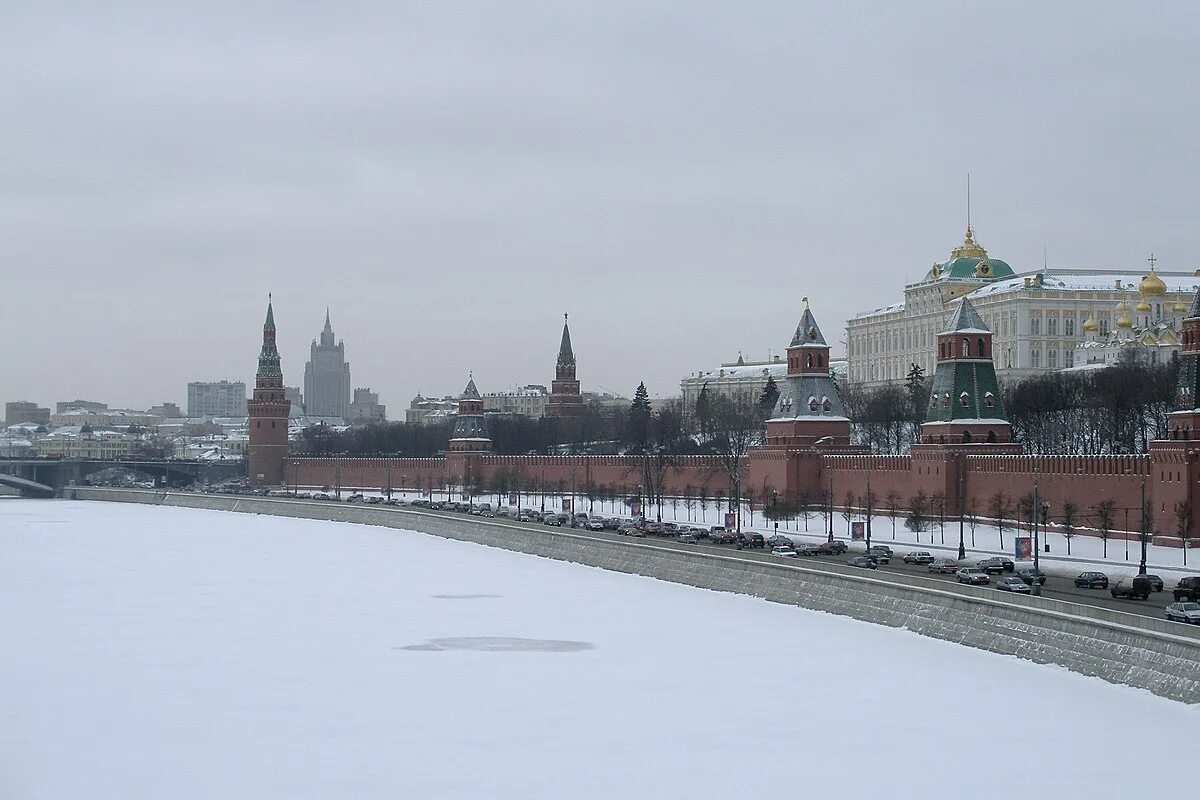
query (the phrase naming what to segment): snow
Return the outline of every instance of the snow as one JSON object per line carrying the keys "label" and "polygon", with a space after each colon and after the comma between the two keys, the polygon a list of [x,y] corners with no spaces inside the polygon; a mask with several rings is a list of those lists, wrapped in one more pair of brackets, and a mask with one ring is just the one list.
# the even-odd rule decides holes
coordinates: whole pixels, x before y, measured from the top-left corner
{"label": "snow", "polygon": [[[0,638],[10,646],[0,664],[0,796],[35,798],[272,798],[791,797],[803,796],[924,798],[932,786],[981,785],[981,775],[1004,773],[1043,796],[1079,796],[1084,785],[1110,796],[1171,796],[1183,777],[1173,743],[1191,740],[1198,709],[1058,669],[817,612],[389,529],[198,510],[59,501],[0,500]],[[1113,730],[1153,731],[1153,736],[1112,736]],[[979,717],[981,701],[996,712]]]}

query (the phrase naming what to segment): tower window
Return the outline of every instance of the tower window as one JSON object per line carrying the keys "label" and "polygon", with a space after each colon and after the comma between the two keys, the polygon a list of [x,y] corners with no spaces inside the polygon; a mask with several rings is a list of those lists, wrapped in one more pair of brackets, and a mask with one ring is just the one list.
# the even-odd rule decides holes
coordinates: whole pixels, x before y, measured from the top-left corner
{"label": "tower window", "polygon": [[989,408],[994,408],[995,404],[995,398],[993,392],[987,392],[984,398],[985,406]]}
{"label": "tower window", "polygon": [[826,397],[822,399],[822,407],[824,412],[827,413],[831,412],[832,408],[831,401]]}
{"label": "tower window", "polygon": [[970,351],[969,338],[965,337],[962,340],[962,357],[966,358],[970,356]]}
{"label": "tower window", "polygon": [[969,406],[970,400],[970,395],[966,392],[961,393],[959,398],[961,405],[965,408]]}

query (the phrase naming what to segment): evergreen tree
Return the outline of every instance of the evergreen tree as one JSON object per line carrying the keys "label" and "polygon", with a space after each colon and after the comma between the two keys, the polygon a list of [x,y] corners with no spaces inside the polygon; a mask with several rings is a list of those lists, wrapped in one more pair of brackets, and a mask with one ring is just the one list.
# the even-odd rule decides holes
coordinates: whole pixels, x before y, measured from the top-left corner
{"label": "evergreen tree", "polygon": [[640,451],[645,449],[650,435],[651,407],[647,391],[642,381],[637,388],[630,409],[628,418],[629,432],[629,440],[633,447]]}
{"label": "evergreen tree", "polygon": [[772,376],[768,376],[768,380],[759,399],[759,407],[765,416],[770,416],[779,397],[780,391]]}
{"label": "evergreen tree", "polygon": [[695,412],[701,436],[707,436],[710,426],[712,410],[711,409],[711,400],[708,392],[707,383],[704,383],[698,395],[696,403]]}

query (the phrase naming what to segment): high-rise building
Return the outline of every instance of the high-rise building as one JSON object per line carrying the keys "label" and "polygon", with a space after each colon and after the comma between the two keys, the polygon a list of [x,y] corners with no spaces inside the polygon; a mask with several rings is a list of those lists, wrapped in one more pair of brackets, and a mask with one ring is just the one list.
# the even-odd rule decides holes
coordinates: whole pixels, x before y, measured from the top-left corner
{"label": "high-rise building", "polygon": [[576,362],[572,347],[566,313],[564,316],[564,324],[556,366],[555,378],[552,382],[551,393],[546,406],[546,417],[568,418],[577,417],[583,413],[584,408],[580,390],[580,384],[576,376]]}
{"label": "high-rise building", "polygon": [[348,418],[351,399],[351,385],[350,366],[345,359],[344,341],[336,341],[327,308],[326,320],[319,339],[312,342],[310,350],[310,359],[306,366],[304,384],[305,410],[308,416]]}
{"label": "high-rise building", "polygon": [[48,424],[50,420],[50,408],[40,407],[35,403],[27,401],[14,401],[5,403],[5,425],[13,425],[27,423],[42,425]]}
{"label": "high-rise building", "polygon": [[251,482],[257,485],[280,485],[283,481],[283,468],[288,449],[288,413],[290,405],[285,396],[279,355],[276,344],[276,331],[272,305],[269,297],[253,397],[248,407],[249,423],[248,473]]}
{"label": "high-rise building", "polygon": [[349,414],[346,421],[353,425],[369,424],[386,422],[386,407],[378,403],[379,395],[368,388],[355,388],[354,393],[354,398],[349,408]]}
{"label": "high-rise building", "polygon": [[241,381],[232,381],[222,380],[213,382],[189,382],[187,388],[187,416],[193,417],[217,416],[215,417],[234,417],[247,416],[246,384]]}

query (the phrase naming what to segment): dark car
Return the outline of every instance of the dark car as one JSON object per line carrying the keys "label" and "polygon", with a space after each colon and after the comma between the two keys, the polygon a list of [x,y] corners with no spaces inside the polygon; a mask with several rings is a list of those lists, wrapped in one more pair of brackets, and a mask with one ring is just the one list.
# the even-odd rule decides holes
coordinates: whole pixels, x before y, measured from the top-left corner
{"label": "dark car", "polygon": [[1074,578],[1074,585],[1078,588],[1092,588],[1105,589],[1109,587],[1109,579],[1104,573],[1098,572],[1085,572]]}
{"label": "dark car", "polygon": [[1200,602],[1200,576],[1187,576],[1180,579],[1177,585],[1173,590],[1174,598],[1176,602],[1187,601],[1196,602]]}
{"label": "dark car", "polygon": [[869,550],[867,555],[875,557],[878,563],[888,564],[892,555],[890,547],[874,545]]}
{"label": "dark car", "polygon": [[930,573],[947,574],[953,574],[957,572],[959,568],[958,562],[952,559],[944,558],[938,558],[928,564],[927,568]]}
{"label": "dark car", "polygon": [[765,549],[766,543],[765,539],[760,533],[752,533],[748,534],[738,534],[739,538],[737,544],[737,549],[752,548]]}
{"label": "dark car", "polygon": [[1039,585],[1044,585],[1047,580],[1046,574],[1039,569],[1035,569],[1031,567],[1026,567],[1016,572],[1016,576],[1028,585],[1032,586],[1035,582]]}
{"label": "dark car", "polygon": [[[998,563],[1004,572],[1010,573],[1014,573],[1016,568],[1015,562],[1011,559],[1001,556],[995,556],[982,560],[993,564]],[[980,562],[981,569],[983,562]]]}
{"label": "dark car", "polygon": [[831,542],[824,542],[819,545],[821,554],[830,555],[840,555],[846,553],[848,548],[846,544],[838,539]]}
{"label": "dark car", "polygon": [[1144,577],[1150,580],[1155,592],[1160,592],[1164,590],[1164,582],[1160,576],[1152,574],[1145,574]]}
{"label": "dark car", "polygon": [[711,531],[709,539],[718,544],[731,544],[737,541],[737,536],[734,532],[723,529]]}
{"label": "dark car", "polygon": [[819,544],[809,544],[803,544],[795,547],[798,554],[802,556],[817,556],[822,554]]}
{"label": "dark car", "polygon": [[1003,559],[996,557],[982,559],[977,562],[977,567],[990,575],[1001,575],[1005,570]]}
{"label": "dark car", "polygon": [[1153,584],[1143,576],[1136,576],[1132,578],[1122,580],[1110,588],[1110,594],[1115,599],[1121,598],[1126,599],[1148,599],[1153,590]]}
{"label": "dark car", "polygon": [[860,556],[849,559],[846,563],[851,566],[855,567],[871,569],[877,569],[877,565],[874,559],[864,556]]}
{"label": "dark car", "polygon": [[916,551],[904,554],[903,561],[906,564],[929,564],[933,563],[935,559],[933,555],[926,551]]}

